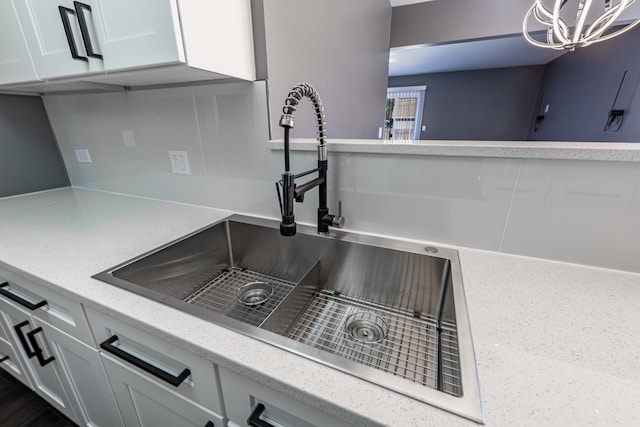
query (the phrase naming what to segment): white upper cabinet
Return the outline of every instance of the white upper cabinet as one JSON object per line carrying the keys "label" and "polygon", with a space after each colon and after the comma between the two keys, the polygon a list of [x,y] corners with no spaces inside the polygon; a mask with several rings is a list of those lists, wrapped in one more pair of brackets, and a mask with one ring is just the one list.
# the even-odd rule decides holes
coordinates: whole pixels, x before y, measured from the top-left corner
{"label": "white upper cabinet", "polygon": [[2,32],[0,38],[0,84],[8,84],[17,82],[34,81],[38,79],[32,62],[13,6],[10,1],[2,1],[0,4],[0,31]]}
{"label": "white upper cabinet", "polygon": [[150,64],[159,65],[180,63],[185,62],[185,56],[178,12],[177,3],[171,0],[102,0],[99,6],[100,12],[94,9],[90,15],[97,20],[101,15],[104,26],[97,36],[103,57],[105,70],[111,71],[142,67]]}
{"label": "white upper cabinet", "polygon": [[[7,14],[1,9],[0,66],[0,84],[36,81],[85,81],[129,86],[232,77],[248,80],[255,80],[255,71],[250,0],[85,0],[81,1],[65,0],[11,0],[16,12],[6,0],[0,8],[8,8]],[[27,61],[31,57],[36,75],[14,73],[19,80],[8,80],[3,71],[7,61],[18,54]],[[18,42],[10,49],[4,45],[9,38],[7,31],[15,32]]]}
{"label": "white upper cabinet", "polygon": [[[79,22],[79,18],[72,0],[62,0],[54,2],[46,0],[12,0],[14,4],[38,77],[43,80],[60,77],[70,77],[103,71],[102,61],[98,58],[88,56]],[[100,20],[86,19],[91,33],[95,34],[96,30],[94,23]],[[93,8],[97,5],[97,0],[86,0],[86,4]]]}

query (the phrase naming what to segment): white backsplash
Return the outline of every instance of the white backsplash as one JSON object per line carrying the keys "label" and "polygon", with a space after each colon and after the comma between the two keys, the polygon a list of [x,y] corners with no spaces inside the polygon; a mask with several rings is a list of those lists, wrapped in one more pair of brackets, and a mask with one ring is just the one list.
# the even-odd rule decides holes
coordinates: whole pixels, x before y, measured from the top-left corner
{"label": "white backsplash", "polygon": [[[334,211],[340,198],[349,229],[367,232],[640,272],[640,169],[636,163],[465,157],[446,157],[345,153],[331,153],[329,157],[329,205]],[[219,84],[120,93],[46,96],[45,105],[62,153],[72,185],[214,207],[249,214],[278,218],[279,213],[274,183],[283,171],[283,152],[269,150],[266,90],[264,82]],[[311,190],[303,204],[296,204],[296,217],[299,222],[314,223],[318,190]],[[191,172],[189,176],[172,174],[168,150],[187,150]],[[296,152],[292,154],[292,168],[297,172],[315,167],[315,153]],[[74,149],[89,149],[92,163],[78,163]],[[133,135],[135,146],[125,140],[124,135]],[[328,130],[330,135],[331,112],[327,111]],[[280,129],[274,129],[274,138],[281,138]]]}

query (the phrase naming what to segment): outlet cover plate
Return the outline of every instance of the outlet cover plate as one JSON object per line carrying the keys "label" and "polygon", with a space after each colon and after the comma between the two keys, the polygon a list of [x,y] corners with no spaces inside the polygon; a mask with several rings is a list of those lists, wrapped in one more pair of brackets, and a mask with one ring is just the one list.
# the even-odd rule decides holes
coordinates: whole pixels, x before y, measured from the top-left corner
{"label": "outlet cover plate", "polygon": [[190,175],[190,170],[187,152],[185,151],[174,150],[170,150],[169,153],[170,161],[173,174]]}
{"label": "outlet cover plate", "polygon": [[122,135],[125,147],[130,148],[136,147],[136,144],[134,134],[132,130],[122,130]]}
{"label": "outlet cover plate", "polygon": [[88,149],[76,149],[75,152],[76,157],[78,162],[83,163],[92,163],[92,162]]}

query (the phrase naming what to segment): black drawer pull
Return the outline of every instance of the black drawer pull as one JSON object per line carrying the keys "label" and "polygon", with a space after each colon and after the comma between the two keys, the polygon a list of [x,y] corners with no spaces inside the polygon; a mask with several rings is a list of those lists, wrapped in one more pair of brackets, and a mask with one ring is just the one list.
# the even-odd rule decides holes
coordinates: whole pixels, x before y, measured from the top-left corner
{"label": "black drawer pull", "polygon": [[73,35],[68,15],[70,14],[75,15],[75,10],[67,8],[62,6],[58,6],[63,25],[63,26],[72,57],[74,59],[83,61],[88,62],[88,58],[79,55],[77,49],[75,41]]}
{"label": "black drawer pull", "polygon": [[112,345],[118,339],[117,335],[113,335],[101,344],[100,347],[104,350],[147,372],[168,383],[176,387],[177,387],[191,375],[191,371],[186,368],[177,376],[175,376],[145,361],[140,359],[117,347]]}
{"label": "black drawer pull", "polygon": [[208,421],[205,425],[204,427],[215,427],[214,423],[210,421]]}
{"label": "black drawer pull", "polygon": [[5,288],[9,287],[9,282],[4,282],[6,283],[0,284],[0,294],[9,299],[15,302],[32,311],[44,306],[47,305],[47,301],[43,300],[34,304],[10,292]]}
{"label": "black drawer pull", "polygon": [[51,356],[45,359],[43,355],[43,350],[39,346],[34,336],[38,333],[43,332],[42,328],[39,327],[27,333],[26,334],[27,338],[33,349],[34,349],[35,355],[41,367],[43,367],[55,360],[55,356]]}
{"label": "black drawer pull", "polygon": [[36,356],[36,351],[32,350],[28,343],[26,338],[22,330],[22,328],[29,325],[29,321],[26,320],[16,325],[14,325],[14,329],[25,352],[28,358],[32,358]]}
{"label": "black drawer pull", "polygon": [[87,56],[96,58],[103,59],[102,55],[95,52],[92,45],[89,33],[88,28],[83,9],[85,9],[91,12],[91,6],[87,4],[76,1],[74,1],[74,6],[75,10],[78,20],[84,44],[86,50]]}
{"label": "black drawer pull", "polygon": [[262,403],[258,403],[251,414],[247,421],[248,425],[254,427],[276,427],[271,424],[265,421],[260,419],[260,417],[264,411],[265,407]]}
{"label": "black drawer pull", "polygon": [[[1,363],[9,359],[9,356],[7,355],[4,356],[0,358],[0,363]],[[207,427],[206,425],[205,427]]]}

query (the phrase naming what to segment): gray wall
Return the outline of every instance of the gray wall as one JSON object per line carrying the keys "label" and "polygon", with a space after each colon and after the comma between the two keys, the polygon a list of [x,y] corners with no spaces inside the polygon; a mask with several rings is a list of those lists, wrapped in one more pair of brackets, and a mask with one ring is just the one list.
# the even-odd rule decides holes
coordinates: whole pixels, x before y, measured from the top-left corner
{"label": "gray wall", "polygon": [[[637,52],[640,45],[640,27],[612,39],[570,52],[547,64],[541,92],[543,106],[549,103],[549,110],[537,132],[531,131],[529,135],[530,140],[640,142],[640,97],[637,92],[640,75],[640,57]],[[624,123],[618,132],[604,131],[605,125],[623,75],[626,70],[627,74],[614,109],[625,109]]]}
{"label": "gray wall", "polygon": [[6,95],[0,95],[0,197],[69,186],[69,180],[57,146],[41,99],[37,97]]}
{"label": "gray wall", "polygon": [[[384,122],[391,19],[391,7],[388,0],[264,0],[264,9],[269,93],[272,139],[282,139],[282,130],[278,125],[284,100],[291,89],[300,82],[309,83],[317,89],[322,99],[326,111],[327,133],[329,138],[377,138],[378,129]],[[303,100],[295,115],[295,126],[291,137],[316,137],[313,109],[307,100]]]}
{"label": "gray wall", "polygon": [[394,8],[390,44],[393,47],[446,42],[493,37],[519,33],[522,29],[522,22],[527,10],[533,4],[532,0],[486,0],[480,1],[458,0],[437,0]]}
{"label": "gray wall", "polygon": [[544,72],[544,66],[532,66],[455,72],[393,77],[389,78],[389,87],[420,85],[427,85],[422,123],[427,129],[420,134],[420,139],[443,140],[526,140],[531,121],[535,111],[537,99]]}

